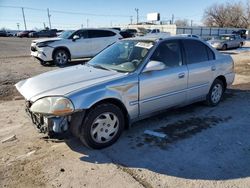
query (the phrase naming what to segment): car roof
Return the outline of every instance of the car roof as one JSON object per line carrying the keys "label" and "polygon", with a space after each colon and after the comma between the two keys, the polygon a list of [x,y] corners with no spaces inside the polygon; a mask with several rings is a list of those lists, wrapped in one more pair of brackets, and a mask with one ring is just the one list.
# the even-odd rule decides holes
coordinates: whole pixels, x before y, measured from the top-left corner
{"label": "car roof", "polygon": [[94,30],[107,31],[111,31],[117,34],[119,34],[120,31],[116,30],[117,29],[103,28],[83,28],[81,29],[76,30],[74,31],[79,31],[83,30],[81,31],[90,30]]}
{"label": "car roof", "polygon": [[201,41],[200,39],[191,37],[181,36],[169,36],[161,37],[163,36],[156,37],[158,36],[153,37],[141,36],[143,37],[138,37],[130,38],[122,39],[125,40],[133,40],[146,41],[150,41],[155,42],[161,40],[170,39],[174,39],[172,40],[177,39],[175,40],[179,39],[177,40],[181,39],[196,40]]}

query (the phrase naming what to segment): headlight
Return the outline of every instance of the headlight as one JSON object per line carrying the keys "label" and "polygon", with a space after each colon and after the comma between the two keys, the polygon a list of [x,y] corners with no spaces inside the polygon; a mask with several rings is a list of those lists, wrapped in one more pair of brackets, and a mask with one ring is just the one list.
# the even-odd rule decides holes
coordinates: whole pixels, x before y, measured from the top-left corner
{"label": "headlight", "polygon": [[46,97],[36,101],[31,107],[30,110],[35,113],[47,114],[59,116],[62,115],[66,115],[71,113],[74,111],[74,107],[71,101],[68,99],[64,97]]}
{"label": "headlight", "polygon": [[46,41],[48,42],[43,42],[37,43],[37,47],[40,47],[38,48],[42,47],[46,47],[51,43],[55,41]]}

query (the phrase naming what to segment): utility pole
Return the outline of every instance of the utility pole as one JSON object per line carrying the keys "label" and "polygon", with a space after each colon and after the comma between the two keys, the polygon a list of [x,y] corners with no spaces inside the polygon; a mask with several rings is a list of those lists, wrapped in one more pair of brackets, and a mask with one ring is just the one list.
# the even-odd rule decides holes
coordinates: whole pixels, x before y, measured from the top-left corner
{"label": "utility pole", "polygon": [[139,10],[140,9],[136,8],[135,9],[137,16],[137,25],[139,22]]}
{"label": "utility pole", "polygon": [[190,26],[193,27],[193,20],[191,20]]}
{"label": "utility pole", "polygon": [[89,19],[87,19],[87,29],[89,26]]}
{"label": "utility pole", "polygon": [[172,14],[171,24],[174,24],[174,14]]}
{"label": "utility pole", "polygon": [[18,22],[17,24],[18,32],[19,30],[20,24]]}
{"label": "utility pole", "polygon": [[130,23],[132,26],[133,20],[133,16],[130,16]]}
{"label": "utility pole", "polygon": [[48,17],[50,29],[51,29],[51,19],[50,21],[51,14],[49,12],[49,8],[47,8]]}
{"label": "utility pole", "polygon": [[83,24],[81,24],[81,28],[83,29]]}
{"label": "utility pole", "polygon": [[45,21],[44,23],[43,21],[44,29],[46,29]]}
{"label": "utility pole", "polygon": [[27,30],[26,22],[25,18],[24,9],[22,6],[21,10],[22,9],[23,20],[24,22],[25,30]]}

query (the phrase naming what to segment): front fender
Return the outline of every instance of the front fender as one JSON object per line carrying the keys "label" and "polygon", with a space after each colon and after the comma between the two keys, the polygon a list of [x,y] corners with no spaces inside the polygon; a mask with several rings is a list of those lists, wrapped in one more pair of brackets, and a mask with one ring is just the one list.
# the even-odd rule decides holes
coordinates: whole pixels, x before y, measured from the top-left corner
{"label": "front fender", "polygon": [[138,77],[135,76],[135,77],[127,79],[128,80],[117,81],[113,83],[105,84],[103,84],[85,89],[74,93],[69,95],[68,97],[70,98],[74,105],[76,110],[82,110],[89,109],[94,105],[99,102],[108,99],[115,99],[121,102],[125,107],[131,119],[137,118],[139,114],[138,101],[139,96],[138,85]]}

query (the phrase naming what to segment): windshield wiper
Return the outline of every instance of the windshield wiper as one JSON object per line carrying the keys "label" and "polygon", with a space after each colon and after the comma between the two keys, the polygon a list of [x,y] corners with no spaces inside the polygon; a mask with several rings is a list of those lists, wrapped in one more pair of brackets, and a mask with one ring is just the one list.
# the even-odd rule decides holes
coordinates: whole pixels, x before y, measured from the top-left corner
{"label": "windshield wiper", "polygon": [[90,65],[93,66],[95,68],[106,70],[110,70],[109,71],[112,69],[109,69],[100,65]]}

